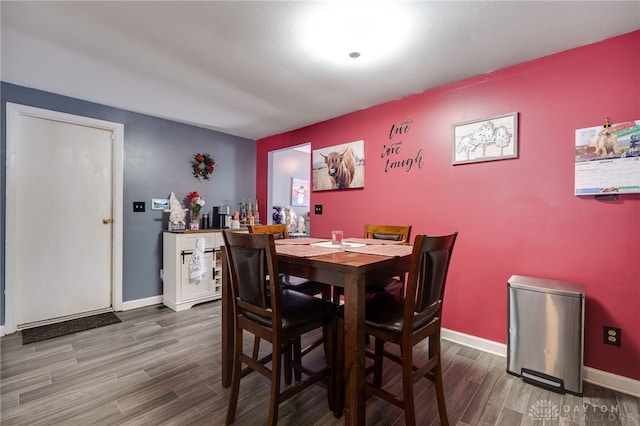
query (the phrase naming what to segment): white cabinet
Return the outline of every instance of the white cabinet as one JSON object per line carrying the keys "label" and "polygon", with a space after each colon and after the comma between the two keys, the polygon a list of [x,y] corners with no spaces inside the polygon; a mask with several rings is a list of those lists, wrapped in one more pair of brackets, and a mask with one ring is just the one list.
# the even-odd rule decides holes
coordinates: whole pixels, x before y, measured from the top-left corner
{"label": "white cabinet", "polygon": [[[191,308],[195,304],[218,299],[222,297],[221,267],[219,251],[223,241],[221,231],[199,231],[178,233],[166,231],[163,234],[163,268],[164,272],[163,285],[163,297],[165,305],[175,311],[179,311]],[[202,280],[190,280],[188,275],[189,263],[198,238],[205,238],[205,274]]]}

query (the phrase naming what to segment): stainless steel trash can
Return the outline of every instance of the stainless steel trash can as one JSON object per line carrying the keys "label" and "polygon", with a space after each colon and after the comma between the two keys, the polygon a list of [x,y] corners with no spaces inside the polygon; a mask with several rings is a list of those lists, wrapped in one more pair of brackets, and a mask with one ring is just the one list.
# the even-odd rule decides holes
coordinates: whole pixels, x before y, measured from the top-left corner
{"label": "stainless steel trash can", "polygon": [[584,300],[584,288],[578,284],[527,276],[512,275],[508,282],[508,333],[507,372],[520,377],[526,382],[560,393],[566,392],[581,396],[583,391]]}

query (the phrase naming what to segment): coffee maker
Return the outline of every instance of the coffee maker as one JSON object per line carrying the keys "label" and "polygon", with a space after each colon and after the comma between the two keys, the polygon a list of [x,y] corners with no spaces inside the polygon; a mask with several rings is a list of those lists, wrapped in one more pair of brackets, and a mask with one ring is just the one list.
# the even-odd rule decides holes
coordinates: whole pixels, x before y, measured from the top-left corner
{"label": "coffee maker", "polygon": [[222,205],[220,206],[214,206],[213,209],[212,219],[213,221],[213,228],[218,229],[224,229],[229,228],[231,219],[230,210],[230,206],[226,205]]}

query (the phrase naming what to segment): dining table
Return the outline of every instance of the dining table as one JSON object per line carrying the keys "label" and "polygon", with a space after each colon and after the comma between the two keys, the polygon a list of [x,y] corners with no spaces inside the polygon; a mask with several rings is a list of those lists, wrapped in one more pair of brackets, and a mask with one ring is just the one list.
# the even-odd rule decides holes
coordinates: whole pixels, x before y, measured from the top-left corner
{"label": "dining table", "polygon": [[[380,282],[381,279],[394,276],[403,276],[409,270],[412,246],[389,241],[358,238],[348,238],[338,245],[331,244],[329,239],[307,237],[301,238],[276,240],[276,250],[279,273],[303,278],[343,288],[344,296],[344,372],[345,378],[344,401],[344,425],[365,425],[365,301],[366,287]],[[233,357],[234,321],[230,279],[224,247],[222,253],[222,367],[221,378],[223,387],[230,387],[233,367]]]}

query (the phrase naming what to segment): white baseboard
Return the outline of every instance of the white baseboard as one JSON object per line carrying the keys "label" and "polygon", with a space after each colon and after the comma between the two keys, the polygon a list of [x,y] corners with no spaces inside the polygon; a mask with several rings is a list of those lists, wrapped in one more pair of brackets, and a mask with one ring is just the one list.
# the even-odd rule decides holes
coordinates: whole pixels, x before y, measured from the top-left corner
{"label": "white baseboard", "polygon": [[157,296],[146,298],[123,302],[123,311],[125,311],[143,307],[159,304],[163,303],[163,298],[162,294]]}
{"label": "white baseboard", "polygon": [[584,380],[592,384],[623,393],[631,395],[637,398],[640,398],[640,381],[600,370],[585,366],[583,371],[584,375]]}
{"label": "white baseboard", "polygon": [[[640,381],[585,366],[583,370],[583,380],[589,383],[594,384],[609,389],[631,395],[640,398]],[[507,353],[507,345],[478,337],[443,328],[441,333],[442,339],[487,352],[500,356],[506,357]]]}
{"label": "white baseboard", "polygon": [[466,346],[468,346],[482,351],[491,353],[505,358],[507,354],[507,345],[482,338],[443,328],[441,334],[442,339],[446,340]]}

